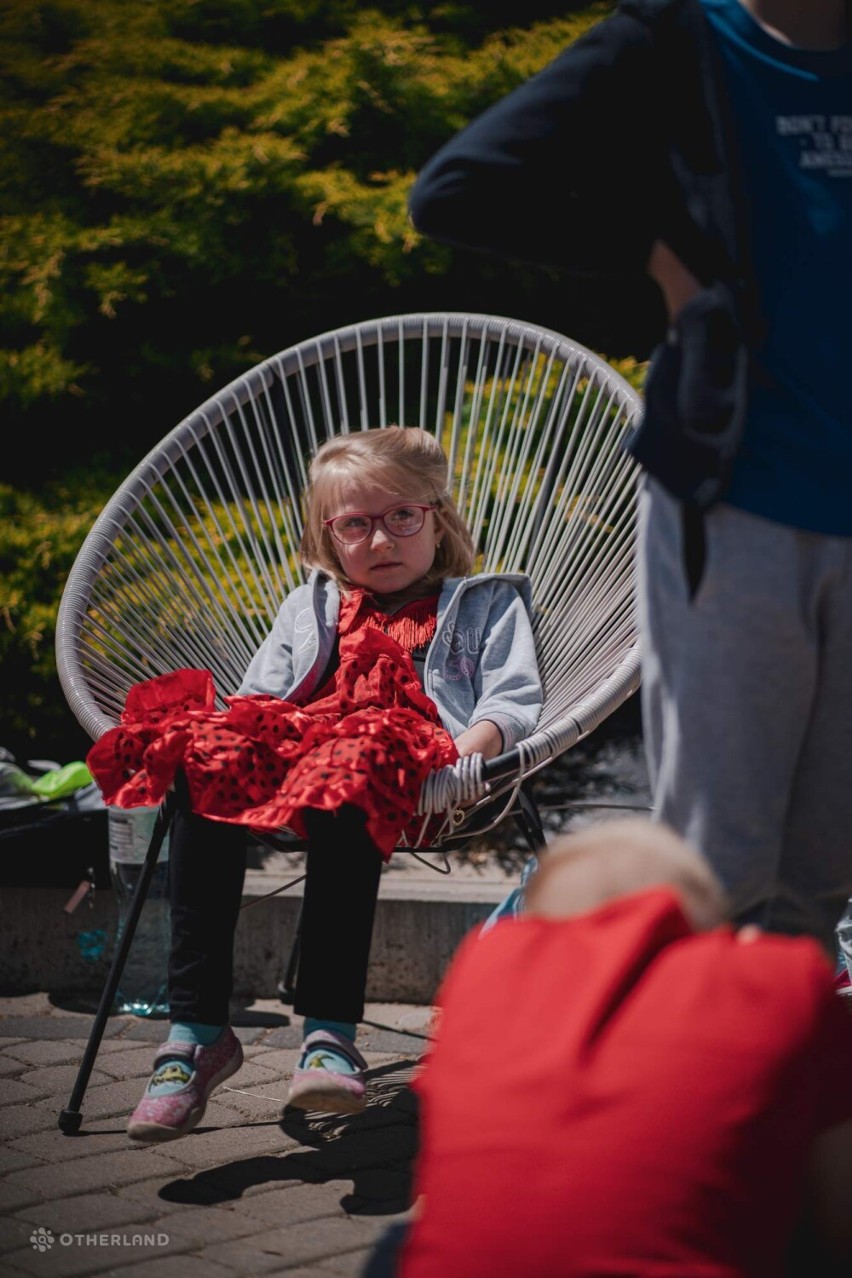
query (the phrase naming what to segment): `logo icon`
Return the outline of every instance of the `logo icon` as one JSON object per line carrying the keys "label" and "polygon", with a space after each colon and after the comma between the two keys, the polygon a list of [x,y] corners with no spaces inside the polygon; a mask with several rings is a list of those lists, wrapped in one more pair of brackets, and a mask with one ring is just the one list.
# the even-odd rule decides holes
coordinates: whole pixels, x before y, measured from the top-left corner
{"label": "logo icon", "polygon": [[181,1062],[170,1061],[157,1070],[151,1081],[151,1086],[159,1085],[165,1083],[177,1083],[181,1085],[187,1084],[192,1079],[192,1071],[186,1065]]}
{"label": "logo icon", "polygon": [[33,1249],[43,1253],[51,1248],[55,1241],[54,1236],[50,1230],[43,1227],[39,1227],[30,1236],[30,1241]]}

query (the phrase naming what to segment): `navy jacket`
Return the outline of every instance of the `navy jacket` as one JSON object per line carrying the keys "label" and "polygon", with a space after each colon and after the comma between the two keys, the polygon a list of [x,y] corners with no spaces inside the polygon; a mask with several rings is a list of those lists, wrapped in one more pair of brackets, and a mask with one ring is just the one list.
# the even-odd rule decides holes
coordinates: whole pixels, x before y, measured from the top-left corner
{"label": "navy jacket", "polygon": [[756,292],[750,275],[735,141],[716,48],[699,0],[622,0],[616,13],[588,31],[545,68],[480,115],[427,162],[410,192],[410,213],[415,228],[430,237],[469,248],[562,268],[572,273],[626,277],[644,272],[654,240],[663,238],[704,285],[654,351],[647,381],[645,411],[626,447],[675,496],[708,506],[723,494],[743,428],[749,346],[760,327]]}

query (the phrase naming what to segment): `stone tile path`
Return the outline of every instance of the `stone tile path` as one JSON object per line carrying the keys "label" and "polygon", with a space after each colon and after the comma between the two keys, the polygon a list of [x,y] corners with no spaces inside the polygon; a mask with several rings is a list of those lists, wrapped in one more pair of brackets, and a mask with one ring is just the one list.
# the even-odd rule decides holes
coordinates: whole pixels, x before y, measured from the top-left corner
{"label": "stone tile path", "polygon": [[214,1093],[201,1128],[184,1139],[162,1146],[130,1144],[123,1128],[150,1072],[153,1046],[165,1036],[165,1024],[120,1015],[110,1019],[81,1108],[84,1120],[78,1136],[65,1136],[58,1130],[58,1114],[67,1106],[93,1015],[54,1006],[45,993],[0,999],[0,1270],[5,1278],[125,1273],[136,1278],[212,1278],[286,1273],[293,1278],[353,1278],[361,1273],[376,1237],[410,1205],[412,1161],[417,1142],[416,1103],[409,1085],[426,1044],[431,1009],[405,1005],[368,1005],[358,1043],[370,1065],[369,1105],[362,1115],[345,1118],[280,1111],[301,1040],[301,1021],[278,1001],[258,1002],[234,1015],[247,1060],[242,1070]]}

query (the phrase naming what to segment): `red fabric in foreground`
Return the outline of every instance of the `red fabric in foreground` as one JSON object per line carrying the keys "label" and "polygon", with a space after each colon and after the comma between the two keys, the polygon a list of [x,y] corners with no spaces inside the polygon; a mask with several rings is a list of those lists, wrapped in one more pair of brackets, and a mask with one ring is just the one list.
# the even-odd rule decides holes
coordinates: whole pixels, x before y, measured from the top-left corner
{"label": "red fabric in foreground", "polygon": [[465,939],[439,992],[437,1033],[415,1085],[421,1101],[421,1148],[415,1171],[415,1197],[423,1195],[410,1238],[402,1250],[401,1278],[778,1278],[802,1203],[802,1167],[813,1138],[826,1128],[852,1118],[852,1017],[833,990],[831,969],[814,941],[767,935],[746,945],[726,927],[694,937],[671,891],[656,889],[623,898],[572,920],[517,918]]}
{"label": "red fabric in foreground", "polygon": [[160,804],[180,767],[185,773],[193,811],[210,818],[265,830],[287,827],[304,836],[302,813],[306,807],[333,810],[348,802],[366,811],[368,833],[387,860],[404,830],[418,833],[423,819],[413,816],[425,775],[459,758],[452,738],[441,725],[435,705],[421,689],[410,655],[388,636],[370,627],[341,637],[333,693],[303,707],[271,696],[226,697],[227,710],[216,710],[213,678],[209,671],[186,669],[144,682],[131,689],[118,727],[107,732],[91,749],[86,759],[107,804],[125,808]]}

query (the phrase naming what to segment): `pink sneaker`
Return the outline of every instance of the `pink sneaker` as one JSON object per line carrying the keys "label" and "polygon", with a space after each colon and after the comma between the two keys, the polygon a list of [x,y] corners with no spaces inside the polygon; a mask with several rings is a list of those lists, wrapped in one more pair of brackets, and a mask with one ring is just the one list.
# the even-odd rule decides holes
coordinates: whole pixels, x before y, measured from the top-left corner
{"label": "pink sneaker", "polygon": [[144,1094],[128,1123],[127,1131],[131,1140],[149,1142],[164,1142],[180,1138],[195,1128],[203,1117],[209,1096],[215,1087],[237,1072],[243,1062],[242,1046],[230,1026],[226,1026],[219,1039],[209,1047],[186,1043],[164,1043],[155,1054],[155,1067],[151,1082],[157,1081],[161,1062],[171,1062],[162,1071],[163,1077],[158,1081],[174,1081],[182,1083],[179,1089],[157,1098]]}
{"label": "pink sneaker", "polygon": [[[367,1063],[350,1040],[331,1030],[319,1029],[305,1038],[300,1059],[290,1086],[287,1103],[304,1110],[334,1113],[359,1113],[366,1107],[365,1074]],[[341,1057],[351,1065],[353,1072],[344,1072],[333,1068]]]}

